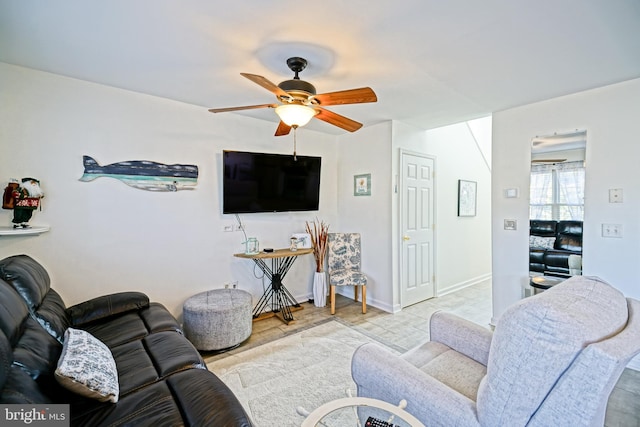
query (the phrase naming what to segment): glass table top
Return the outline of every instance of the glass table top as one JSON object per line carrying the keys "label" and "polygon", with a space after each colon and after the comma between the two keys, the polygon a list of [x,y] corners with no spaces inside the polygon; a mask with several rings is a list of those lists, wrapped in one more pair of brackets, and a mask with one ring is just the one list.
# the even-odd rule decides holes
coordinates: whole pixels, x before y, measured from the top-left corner
{"label": "glass table top", "polygon": [[[404,410],[407,401],[402,400],[398,406],[375,399],[360,397],[349,397],[329,402],[319,407],[308,415],[301,427],[347,427],[351,426],[358,427],[425,427],[420,421]],[[367,422],[370,415],[383,422],[379,424]],[[297,411],[302,414],[307,413],[300,407]]]}

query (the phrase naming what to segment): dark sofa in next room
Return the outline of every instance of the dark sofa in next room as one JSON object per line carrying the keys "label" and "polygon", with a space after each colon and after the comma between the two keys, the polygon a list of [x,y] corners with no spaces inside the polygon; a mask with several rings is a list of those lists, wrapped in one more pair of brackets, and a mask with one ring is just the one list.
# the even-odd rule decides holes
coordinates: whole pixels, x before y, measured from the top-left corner
{"label": "dark sofa in next room", "polygon": [[557,221],[553,220],[530,220],[530,271],[553,275],[563,276],[580,274],[582,267],[583,222],[570,220]]}
{"label": "dark sofa in next room", "polygon": [[71,426],[252,426],[250,419],[233,393],[221,380],[208,370],[199,353],[184,336],[175,318],[159,303],[150,303],[146,295],[138,292],[126,292],[102,296],[67,308],[59,294],[50,287],[50,278],[43,266],[28,255],[16,255],[0,261],[0,404],[22,404],[28,411],[31,404],[69,404]]}

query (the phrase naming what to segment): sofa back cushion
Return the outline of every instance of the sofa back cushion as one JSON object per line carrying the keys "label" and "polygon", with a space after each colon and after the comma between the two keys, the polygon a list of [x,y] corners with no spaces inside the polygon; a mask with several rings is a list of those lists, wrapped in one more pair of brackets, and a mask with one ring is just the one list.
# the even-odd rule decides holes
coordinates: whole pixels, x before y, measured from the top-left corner
{"label": "sofa back cushion", "polygon": [[[25,302],[15,289],[4,281],[0,279],[0,329],[2,333],[2,358],[9,358],[1,363],[9,363],[9,369],[3,373],[6,389],[11,389],[14,397],[8,398],[9,391],[3,389],[2,400],[8,403],[7,399],[18,404],[23,397],[27,401],[33,397],[39,399],[39,385],[49,382],[47,378],[53,379],[52,374],[61,350],[62,346],[41,324],[29,310]],[[19,385],[24,379],[28,379],[25,390]]]}
{"label": "sofa back cushion", "polygon": [[4,386],[7,379],[13,358],[12,351],[9,341],[2,330],[0,330],[0,390],[2,390]]}
{"label": "sofa back cushion", "polygon": [[20,294],[29,307],[30,311],[35,311],[40,305],[50,287],[50,278],[45,268],[32,258],[26,255],[16,255],[4,259],[0,261],[0,277],[6,282],[12,285],[16,291]]}
{"label": "sofa back cushion", "polygon": [[54,289],[51,288],[34,314],[35,320],[52,336],[61,343],[63,343],[64,335],[65,332],[70,325],[70,321],[67,313],[65,304],[61,297]]}
{"label": "sofa back cushion", "polygon": [[525,299],[511,306],[502,316],[497,323],[490,351],[486,375],[479,387],[477,403],[479,420],[482,425],[526,425],[560,377],[588,344],[609,338],[624,329],[628,318],[627,301],[621,293],[600,279],[581,276],[575,276],[543,293]]}
{"label": "sofa back cushion", "polygon": [[26,255],[17,255],[0,260],[0,277],[14,288],[22,298],[33,318],[51,335],[62,344],[65,331],[69,326],[69,321],[64,302],[58,293],[50,288],[50,278],[44,267],[32,258]]}
{"label": "sofa back cushion", "polygon": [[582,251],[583,223],[582,221],[559,221],[557,227],[557,237],[555,243],[554,248],[558,250],[563,250],[581,253]]}
{"label": "sofa back cushion", "polygon": [[11,347],[15,346],[22,335],[25,327],[25,321],[29,315],[27,306],[18,293],[8,284],[0,279],[0,328],[8,340]]}
{"label": "sofa back cushion", "polygon": [[545,237],[556,237],[556,231],[557,221],[553,220],[530,220],[530,235]]}

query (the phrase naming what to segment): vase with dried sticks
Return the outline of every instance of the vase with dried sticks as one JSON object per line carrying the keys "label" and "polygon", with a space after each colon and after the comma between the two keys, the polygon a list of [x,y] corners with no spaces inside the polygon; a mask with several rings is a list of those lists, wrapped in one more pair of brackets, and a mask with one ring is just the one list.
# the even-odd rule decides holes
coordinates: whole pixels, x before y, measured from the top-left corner
{"label": "vase with dried sticks", "polygon": [[314,275],[313,287],[314,305],[318,307],[324,307],[326,303],[327,286],[326,279],[326,274],[324,270],[324,265],[326,256],[329,225],[317,219],[311,224],[306,221],[306,231],[311,237],[311,241],[316,264],[316,271]]}

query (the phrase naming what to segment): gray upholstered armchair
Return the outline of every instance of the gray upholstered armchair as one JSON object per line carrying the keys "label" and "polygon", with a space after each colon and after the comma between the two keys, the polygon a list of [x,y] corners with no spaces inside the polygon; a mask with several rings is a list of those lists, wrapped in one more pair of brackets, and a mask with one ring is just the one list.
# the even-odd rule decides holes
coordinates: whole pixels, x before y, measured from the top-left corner
{"label": "gray upholstered armchair", "polygon": [[627,363],[640,351],[640,302],[623,296],[619,291],[597,278],[576,276],[543,293],[520,301],[509,308],[498,321],[494,333],[478,325],[444,312],[435,312],[430,321],[430,341],[402,356],[398,356],[372,343],[358,348],[352,359],[352,377],[356,383],[359,396],[376,398],[394,403],[406,398],[408,405],[406,410],[428,426],[602,426],[609,396]]}

